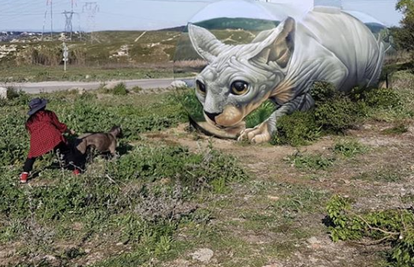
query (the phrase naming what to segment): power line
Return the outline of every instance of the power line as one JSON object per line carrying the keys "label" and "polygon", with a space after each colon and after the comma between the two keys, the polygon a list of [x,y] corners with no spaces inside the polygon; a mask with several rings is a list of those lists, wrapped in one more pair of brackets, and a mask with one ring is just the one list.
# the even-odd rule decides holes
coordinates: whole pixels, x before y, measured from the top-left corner
{"label": "power line", "polygon": [[87,14],[88,28],[90,32],[90,40],[92,44],[93,42],[95,37],[93,33],[95,28],[95,16],[96,14],[99,10],[99,5],[96,3],[98,2],[85,2],[83,8],[82,7],[82,12],[85,12],[85,10]]}

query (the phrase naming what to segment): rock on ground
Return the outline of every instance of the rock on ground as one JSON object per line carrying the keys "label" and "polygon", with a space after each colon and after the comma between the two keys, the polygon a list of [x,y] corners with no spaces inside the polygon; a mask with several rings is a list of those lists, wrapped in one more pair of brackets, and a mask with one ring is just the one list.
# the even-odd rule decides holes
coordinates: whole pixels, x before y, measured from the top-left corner
{"label": "rock on ground", "polygon": [[7,88],[3,87],[0,87],[0,99],[7,99]]}
{"label": "rock on ground", "polygon": [[187,87],[187,85],[184,81],[178,80],[174,81],[170,84],[170,87],[175,88],[183,88]]}
{"label": "rock on ground", "polygon": [[201,262],[206,263],[210,262],[211,258],[213,257],[214,253],[211,249],[205,248],[201,248],[203,249],[199,249],[191,254],[190,254],[192,257],[192,259],[197,260]]}

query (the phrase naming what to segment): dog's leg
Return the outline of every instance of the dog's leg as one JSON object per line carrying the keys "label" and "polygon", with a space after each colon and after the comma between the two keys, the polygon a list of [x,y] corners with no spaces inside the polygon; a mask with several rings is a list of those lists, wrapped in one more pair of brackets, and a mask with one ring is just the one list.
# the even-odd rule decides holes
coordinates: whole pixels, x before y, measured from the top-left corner
{"label": "dog's leg", "polygon": [[117,158],[118,156],[118,154],[116,152],[116,143],[115,145],[111,145],[109,148],[109,153],[110,151],[111,158]]}

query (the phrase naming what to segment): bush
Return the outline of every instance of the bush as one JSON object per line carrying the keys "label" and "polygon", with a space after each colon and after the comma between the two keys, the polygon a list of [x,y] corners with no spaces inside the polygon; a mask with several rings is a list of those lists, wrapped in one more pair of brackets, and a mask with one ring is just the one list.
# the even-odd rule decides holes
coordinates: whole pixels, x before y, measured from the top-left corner
{"label": "bush", "polygon": [[363,97],[368,106],[378,108],[395,108],[397,109],[402,107],[402,103],[400,98],[398,94],[393,89],[387,88],[383,88],[379,89],[375,89],[366,91]]}
{"label": "bush", "polygon": [[342,94],[338,94],[328,102],[316,103],[314,112],[316,124],[320,126],[323,130],[329,133],[342,133],[346,130],[354,126],[358,120],[357,112],[357,108],[355,104],[349,98]]}
{"label": "bush", "polygon": [[337,94],[337,91],[335,87],[331,83],[323,81],[318,81],[320,82],[315,82],[312,86],[311,91],[311,95],[313,99],[314,99],[316,103],[329,101],[331,99]]}
{"label": "bush", "polygon": [[360,240],[364,238],[373,239],[375,244],[384,243],[391,245],[391,249],[388,254],[389,266],[409,267],[414,265],[414,214],[412,210],[408,209],[395,209],[376,211],[360,214],[358,214],[351,210],[351,200],[338,196],[334,196],[329,202],[327,206],[328,218],[330,223],[329,227],[330,235],[333,241],[344,240]]}
{"label": "bush", "polygon": [[77,132],[98,132],[107,131],[112,125],[121,125],[123,132],[123,138],[127,140],[139,140],[139,134],[151,131],[159,131],[177,125],[177,123],[183,121],[182,116],[179,112],[179,106],[171,103],[164,103],[157,105],[144,107],[146,109],[132,105],[106,106],[102,106],[91,100],[89,96],[82,95],[74,101],[74,105],[70,106],[59,100],[53,101],[54,109],[59,116],[59,119],[67,124]]}
{"label": "bush", "polygon": [[375,114],[375,110],[402,109],[403,105],[400,96],[392,89],[354,88],[351,92],[347,94],[337,91],[332,84],[325,82],[315,82],[312,88],[311,94],[315,101],[315,105],[311,110],[303,112],[295,111],[293,114],[279,118],[277,122],[277,131],[276,135],[272,137],[271,143],[279,145],[282,144],[289,144],[295,146],[306,145],[313,141],[317,140],[319,136],[332,133],[335,134],[342,134],[348,129],[352,128],[365,117],[370,114]]}
{"label": "bush", "polygon": [[306,145],[313,141],[317,140],[321,133],[320,128],[317,124],[313,112],[303,112],[297,111],[290,115],[281,117],[277,123],[277,132],[272,138],[271,143],[275,145],[279,145],[288,144],[294,146]]}
{"label": "bush", "polygon": [[128,89],[127,91],[126,87],[124,83],[120,83],[118,84],[113,88],[112,93],[115,95],[127,95],[128,93]]}

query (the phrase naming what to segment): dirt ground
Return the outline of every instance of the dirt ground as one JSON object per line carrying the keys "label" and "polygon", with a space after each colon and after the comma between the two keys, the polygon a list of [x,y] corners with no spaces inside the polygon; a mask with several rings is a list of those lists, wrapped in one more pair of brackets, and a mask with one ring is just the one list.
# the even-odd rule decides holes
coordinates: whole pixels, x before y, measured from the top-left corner
{"label": "dirt ground", "polygon": [[[393,127],[393,124],[374,121],[349,131],[343,136],[327,136],[312,145],[301,147],[241,144],[232,140],[223,140],[186,132],[184,125],[164,133],[146,135],[147,141],[154,142],[176,143],[186,146],[195,151],[204,149],[211,143],[214,148],[235,156],[252,176],[253,180],[241,185],[235,185],[230,194],[220,200],[205,204],[216,216],[212,223],[219,229],[226,232],[225,236],[232,236],[235,248],[240,243],[255,254],[239,256],[240,248],[214,249],[215,245],[206,242],[204,246],[213,248],[214,254],[208,262],[200,262],[187,254],[162,266],[259,266],[274,267],[291,266],[295,267],[314,266],[384,266],[384,252],[388,249],[387,245],[376,245],[368,246],[353,242],[332,242],[328,233],[328,228],[324,224],[326,199],[335,194],[354,199],[354,210],[365,211],[411,206],[414,193],[414,121],[403,122],[409,131],[401,134],[385,135],[382,130]],[[325,170],[311,170],[295,168],[286,158],[291,155],[299,152],[305,154],[319,154],[326,157],[334,156],[333,147],[339,140],[354,140],[366,147],[367,152],[348,158],[337,156],[333,165]],[[292,211],[286,208],[286,214],[276,216],[274,224],[270,221],[264,224],[259,221],[257,225],[251,226],[253,214],[262,216],[264,220],[273,218],[269,214],[269,207],[273,207],[278,201],[286,202],[290,197],[309,204],[300,204],[298,210],[285,226],[278,218],[289,215]],[[323,192],[325,197],[312,200],[312,194],[300,196],[305,189],[311,192]],[[251,259],[257,257],[263,259],[256,261]],[[271,245],[278,251],[272,251]],[[249,256],[250,260],[243,259]]]}
{"label": "dirt ground", "polygon": [[[387,244],[369,245],[353,242],[333,242],[330,238],[325,222],[326,216],[325,206],[330,197],[336,194],[355,200],[353,207],[356,211],[365,211],[404,207],[411,207],[414,194],[414,121],[404,121],[408,131],[402,134],[386,135],[381,131],[396,126],[392,123],[374,121],[360,126],[356,129],[348,131],[345,136],[326,136],[311,145],[302,147],[262,145],[253,145],[230,140],[217,139],[193,132],[188,132],[184,124],[164,132],[144,134],[140,142],[174,144],[179,144],[187,147],[192,151],[204,151],[210,146],[227,154],[236,157],[241,166],[250,174],[251,180],[233,184],[228,192],[203,196],[198,204],[202,208],[211,211],[212,218],[205,227],[198,229],[181,229],[173,239],[186,246],[185,252],[166,262],[155,259],[145,266],[183,267],[188,266],[248,266],[271,267],[366,267],[386,266],[385,253],[389,248]],[[131,248],[120,243],[114,243],[114,237],[100,237],[100,240],[91,240],[84,244],[79,245],[87,254],[75,262],[81,266],[97,264],[110,255],[118,255],[129,252]],[[296,168],[288,157],[298,153],[309,155],[321,155],[327,158],[336,157],[332,166],[321,170]],[[349,158],[334,154],[333,146],[342,140],[353,140],[368,148],[365,152]],[[6,266],[17,260],[16,249],[24,244],[12,244],[0,248],[0,266]],[[59,244],[64,248],[69,248],[75,244]],[[53,263],[55,258],[50,256],[49,262]]]}

